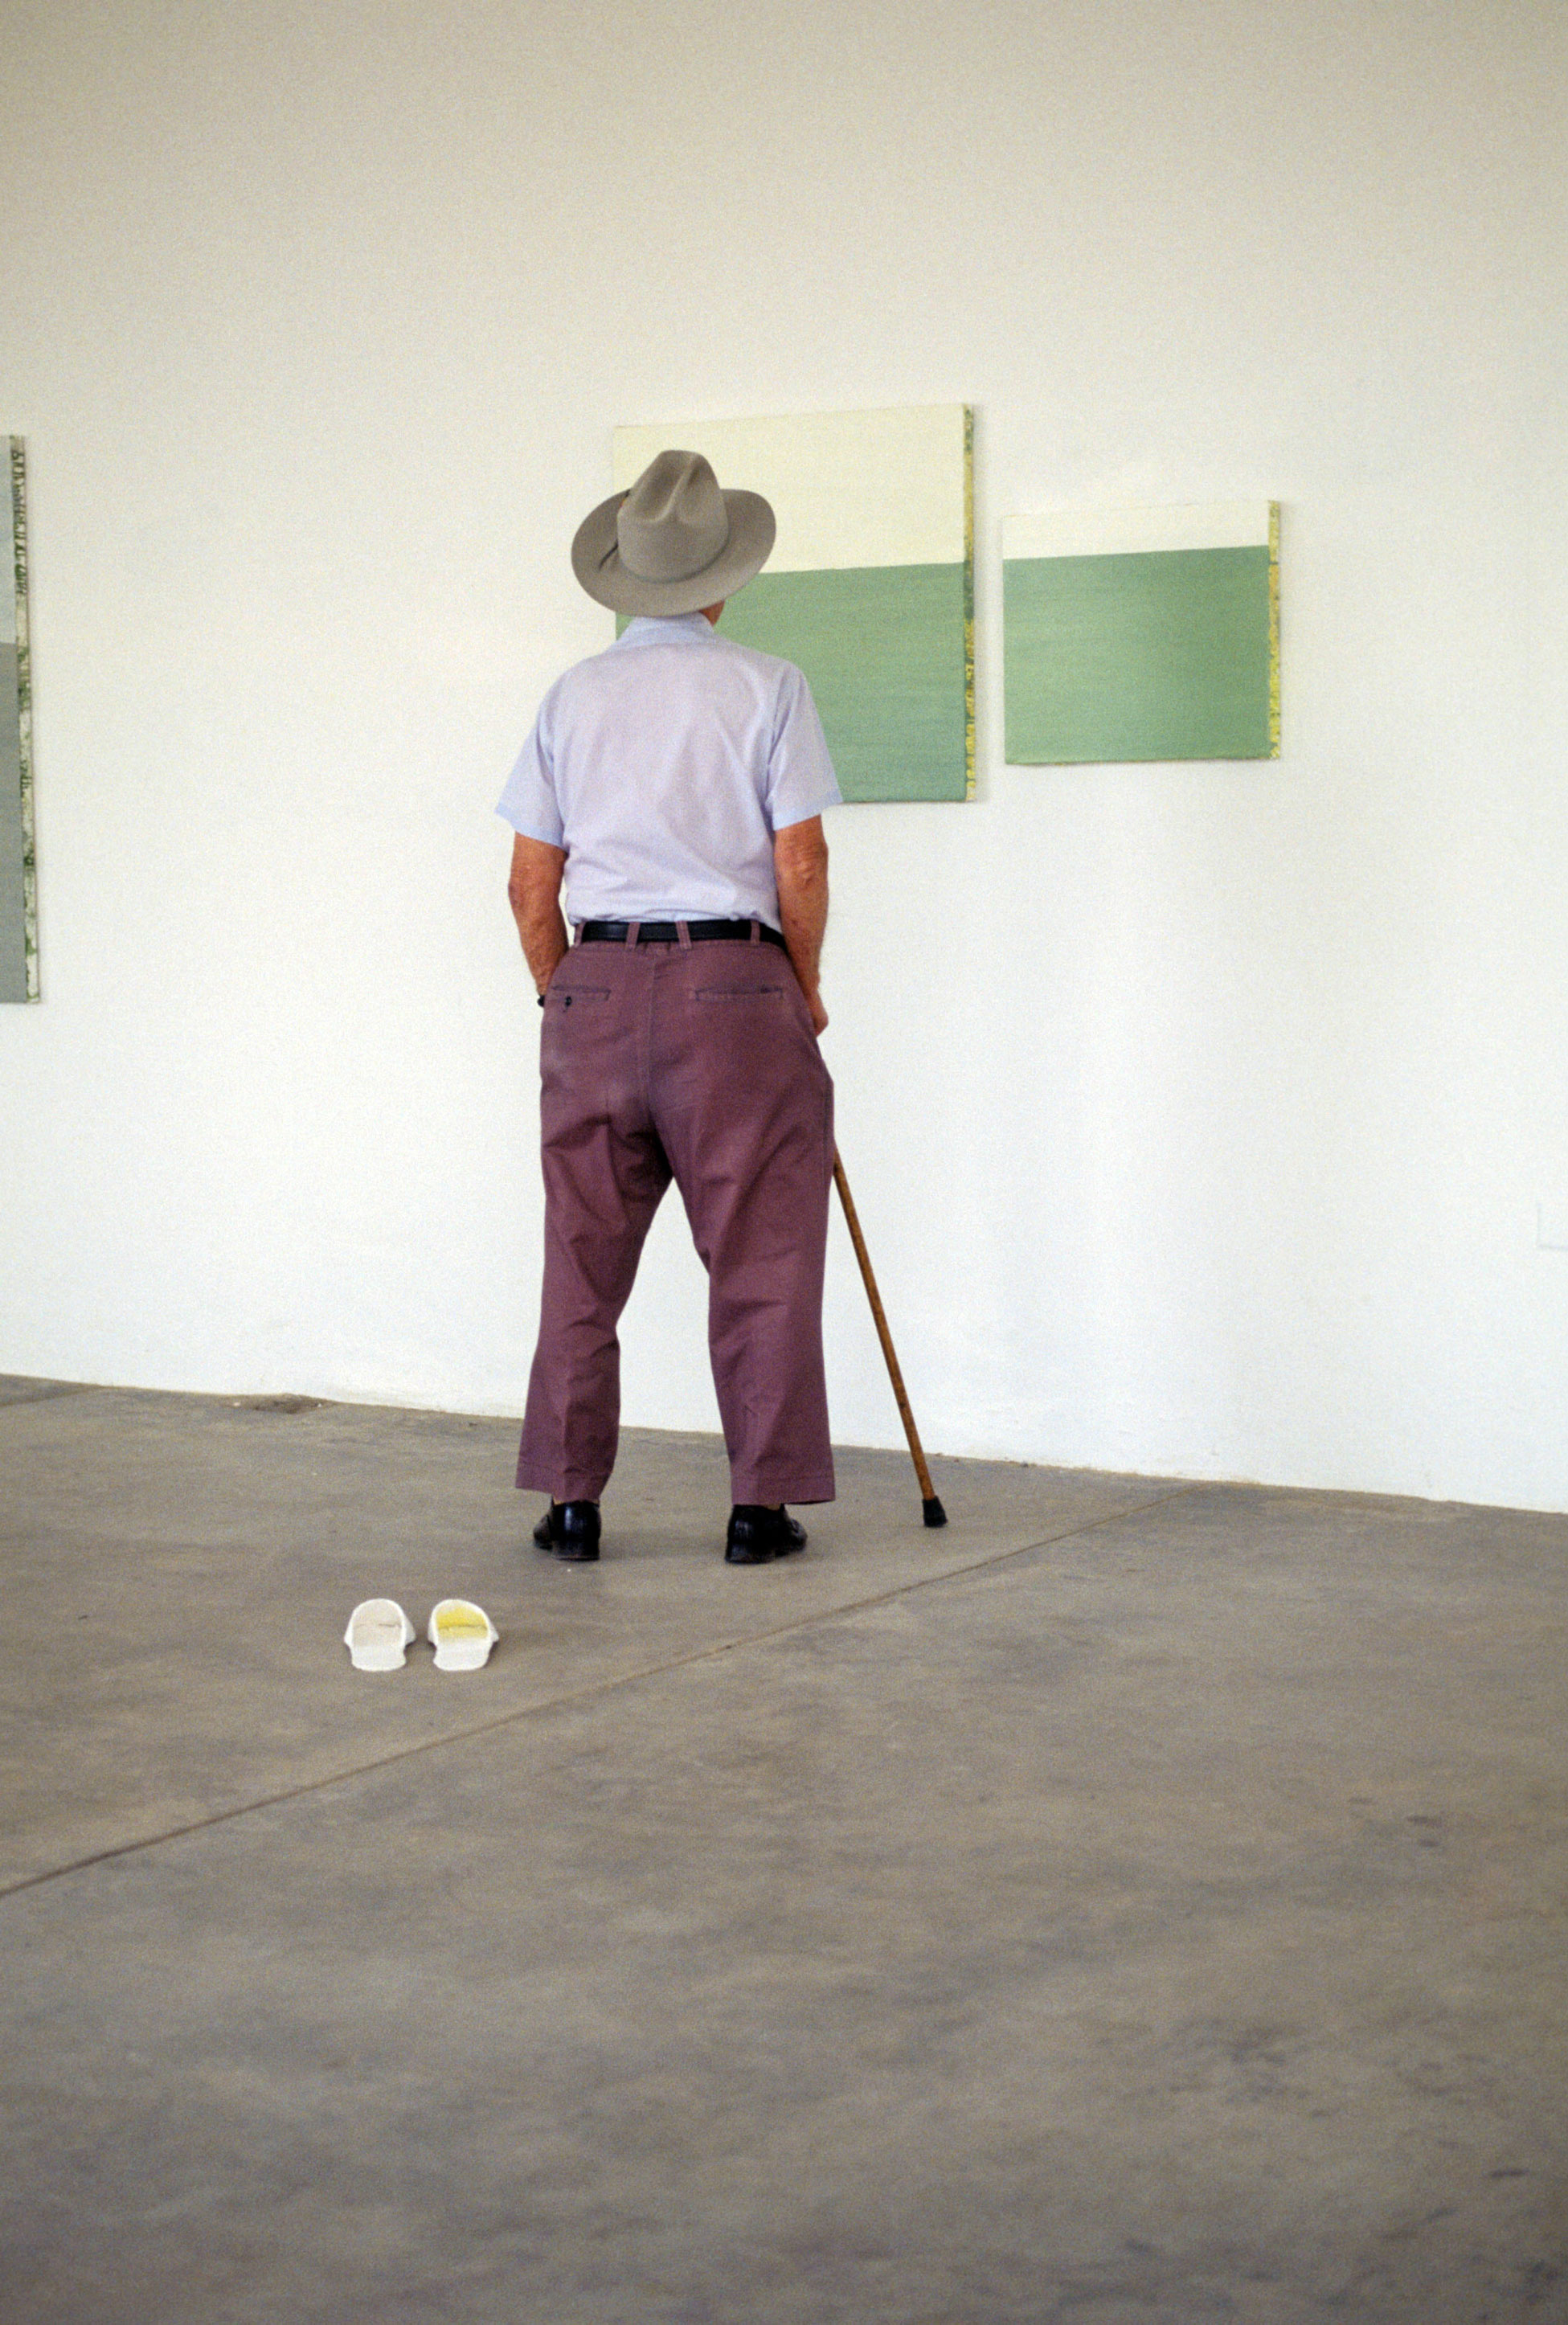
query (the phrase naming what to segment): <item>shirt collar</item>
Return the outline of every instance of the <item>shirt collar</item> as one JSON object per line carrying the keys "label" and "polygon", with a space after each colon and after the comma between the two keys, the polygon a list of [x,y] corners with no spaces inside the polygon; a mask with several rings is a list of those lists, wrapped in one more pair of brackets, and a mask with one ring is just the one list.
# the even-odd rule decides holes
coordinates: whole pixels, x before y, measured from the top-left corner
{"label": "shirt collar", "polygon": [[677,616],[638,616],[632,618],[617,642],[617,646],[702,643],[711,640],[717,633],[704,613],[699,611]]}

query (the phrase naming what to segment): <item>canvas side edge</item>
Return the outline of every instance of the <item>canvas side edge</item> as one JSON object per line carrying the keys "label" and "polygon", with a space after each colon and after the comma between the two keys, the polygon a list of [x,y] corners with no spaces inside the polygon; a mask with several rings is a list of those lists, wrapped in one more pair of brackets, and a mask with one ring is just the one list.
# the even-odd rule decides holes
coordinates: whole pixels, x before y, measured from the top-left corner
{"label": "canvas side edge", "polygon": [[1281,755],[1281,678],[1279,570],[1280,503],[1271,500],[1269,504],[1267,595],[1268,598],[1268,685],[1269,757],[1278,759]]}
{"label": "canvas side edge", "polygon": [[23,866],[25,996],[30,1003],[41,998],[32,766],[32,730],[28,607],[28,560],[24,446],[23,438],[11,436],[9,441],[13,547],[13,578],[15,599],[20,812]]}

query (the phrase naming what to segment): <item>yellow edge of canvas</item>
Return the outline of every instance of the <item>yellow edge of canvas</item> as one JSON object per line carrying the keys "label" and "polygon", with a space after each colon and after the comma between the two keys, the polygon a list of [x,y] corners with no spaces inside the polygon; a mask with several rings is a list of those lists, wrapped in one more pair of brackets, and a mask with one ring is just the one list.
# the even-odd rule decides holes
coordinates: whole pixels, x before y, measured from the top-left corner
{"label": "yellow edge of canvas", "polygon": [[1268,554],[1269,674],[1268,678],[1270,757],[1277,759],[1281,755],[1281,694],[1279,591],[1279,560],[1280,505],[1273,500],[1269,505]]}

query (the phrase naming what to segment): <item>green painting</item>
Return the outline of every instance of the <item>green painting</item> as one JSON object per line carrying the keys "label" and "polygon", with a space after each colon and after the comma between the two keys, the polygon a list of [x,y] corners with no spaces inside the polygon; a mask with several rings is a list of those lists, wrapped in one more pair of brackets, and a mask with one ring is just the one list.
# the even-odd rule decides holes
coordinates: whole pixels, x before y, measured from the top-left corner
{"label": "green painting", "polygon": [[26,516],[23,447],[21,438],[7,439],[12,525],[12,587],[0,589],[0,1002],[28,1002],[39,997],[38,957],[31,755],[32,726],[28,625]]}
{"label": "green painting", "polygon": [[969,408],[960,405],[719,421],[675,421],[615,431],[615,487],[626,490],[661,449],[700,451],[711,461],[722,485],[761,492],[775,509],[779,536],[765,569],[728,603],[719,624],[724,635],[795,662],[812,684],[845,801],[964,801],[973,796],[972,435]]}
{"label": "green painting", "polygon": [[1279,753],[1277,507],[1263,503],[1070,511],[1053,517],[1010,518],[1004,523],[1004,617],[1006,757],[1015,764],[1271,758]]}

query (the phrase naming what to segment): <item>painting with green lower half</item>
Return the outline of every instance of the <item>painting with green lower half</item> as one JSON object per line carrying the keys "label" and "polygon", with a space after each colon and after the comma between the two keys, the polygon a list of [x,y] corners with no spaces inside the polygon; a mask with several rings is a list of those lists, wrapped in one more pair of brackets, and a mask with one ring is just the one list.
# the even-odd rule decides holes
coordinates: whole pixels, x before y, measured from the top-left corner
{"label": "painting with green lower half", "polygon": [[1003,532],[1006,758],[1014,764],[1270,758],[1279,755],[1278,505],[1261,502],[1088,510],[1005,519]]}
{"label": "painting with green lower half", "polygon": [[973,657],[972,431],[969,407],[957,405],[708,421],[680,420],[615,431],[615,489],[627,490],[658,451],[673,448],[704,454],[723,486],[759,492],[772,504],[779,524],[775,549],[764,570],[728,603],[719,625],[724,635],[795,662],[812,687],[845,801],[964,801],[973,796]]}
{"label": "painting with green lower half", "polygon": [[26,1002],[39,997],[31,755],[31,695],[28,629],[27,552],[23,447],[22,439],[11,436],[6,440],[11,516],[12,560],[9,584],[0,588],[0,1003]]}

